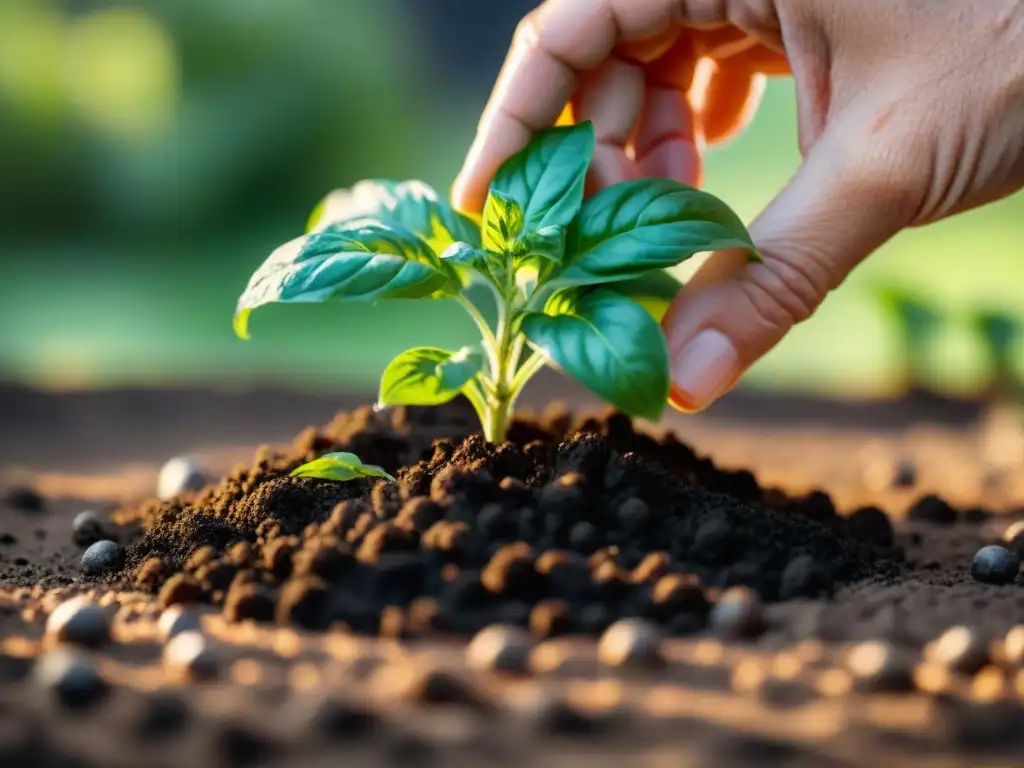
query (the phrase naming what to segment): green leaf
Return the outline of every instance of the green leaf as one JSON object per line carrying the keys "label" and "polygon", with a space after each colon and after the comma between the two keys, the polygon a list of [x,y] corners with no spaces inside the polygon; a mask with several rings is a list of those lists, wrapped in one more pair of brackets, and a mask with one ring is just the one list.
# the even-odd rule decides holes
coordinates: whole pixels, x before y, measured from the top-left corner
{"label": "green leaf", "polygon": [[536,256],[555,264],[560,264],[564,256],[566,239],[566,231],[564,227],[556,225],[545,227],[535,232],[529,233],[521,239],[522,248],[529,257]]}
{"label": "green leaf", "polygon": [[292,477],[305,477],[344,482],[371,477],[379,477],[395,482],[395,478],[379,466],[364,464],[356,454],[345,452],[337,452],[324,455],[317,459],[300,466],[290,473]]}
{"label": "green leaf", "polygon": [[490,189],[518,203],[524,214],[523,230],[528,233],[554,225],[567,227],[580,208],[583,198],[585,177],[593,153],[595,137],[591,122],[583,122],[573,126],[557,127],[540,132],[526,149],[510,158],[501,166],[493,179]]}
{"label": "green leaf", "polygon": [[636,277],[648,271],[675,266],[696,253],[732,248],[744,248],[755,254],[750,236],[739,217],[720,200],[709,194],[668,179],[645,179],[620,183],[607,188],[584,203],[570,230],[564,269],[556,278],[561,284],[590,284],[615,281]]}
{"label": "green leaf", "polygon": [[626,413],[655,420],[660,416],[669,396],[669,374],[667,345],[660,327],[640,305],[607,287],[583,292],[562,291],[554,295],[545,308],[545,313],[529,313],[523,319],[522,330],[531,344],[561,369],[609,403]]}
{"label": "green leaf", "polygon": [[522,230],[524,216],[522,208],[516,201],[500,192],[492,190],[489,194],[485,204],[483,216],[483,244],[485,248],[496,253],[500,253],[511,250],[516,239]]}
{"label": "green leaf", "polygon": [[660,323],[674,299],[682,288],[683,284],[669,272],[662,270],[654,270],[634,279],[608,284],[609,288],[626,297],[636,302],[646,310],[656,321]]}
{"label": "green leaf", "polygon": [[352,221],[369,217],[388,224],[397,225],[419,237],[438,255],[455,242],[460,241],[479,247],[481,243],[479,226],[470,218],[456,211],[429,186],[421,181],[364,180],[347,189],[336,190],[323,199],[310,218],[308,231],[325,231],[339,227],[343,229]]}
{"label": "green leaf", "polygon": [[991,310],[982,310],[975,313],[973,320],[978,331],[982,336],[994,364],[1002,367],[1013,356],[1014,348],[1024,331],[1024,324],[1016,317],[1007,313]]}
{"label": "green leaf", "polygon": [[317,303],[330,300],[371,301],[382,299],[441,297],[454,295],[461,287],[453,269],[441,261],[424,242],[405,229],[373,220],[351,221],[349,229],[315,233],[292,241],[276,250],[253,275],[238,301],[234,324],[236,333],[242,338],[248,338],[248,317],[252,310],[268,303]]}
{"label": "green leaf", "polygon": [[406,350],[391,361],[382,376],[378,401],[382,405],[438,405],[449,401],[458,395],[464,386],[484,367],[484,356],[477,347],[465,347],[456,352],[430,347],[420,347]]}

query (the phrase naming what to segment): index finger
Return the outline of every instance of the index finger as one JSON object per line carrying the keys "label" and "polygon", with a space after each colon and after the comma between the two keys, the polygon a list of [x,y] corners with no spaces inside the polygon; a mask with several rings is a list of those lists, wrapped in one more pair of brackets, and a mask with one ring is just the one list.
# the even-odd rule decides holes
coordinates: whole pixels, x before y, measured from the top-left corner
{"label": "index finger", "polygon": [[509,52],[478,126],[477,134],[452,191],[453,205],[462,210],[478,212],[482,209],[490,181],[504,160],[526,147],[535,132],[551,126],[575,91],[581,72],[595,68],[610,56],[618,43],[644,39],[666,32],[673,23],[673,0],[548,0],[520,23]]}

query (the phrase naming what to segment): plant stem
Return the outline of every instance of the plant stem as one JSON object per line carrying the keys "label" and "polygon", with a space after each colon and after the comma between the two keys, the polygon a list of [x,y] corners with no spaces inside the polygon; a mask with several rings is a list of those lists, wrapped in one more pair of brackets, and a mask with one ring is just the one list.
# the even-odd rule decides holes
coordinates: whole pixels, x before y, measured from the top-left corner
{"label": "plant stem", "polygon": [[521,390],[530,379],[543,368],[546,362],[545,358],[540,353],[532,353],[520,366],[513,379],[511,385],[513,396],[517,396]]}
{"label": "plant stem", "polygon": [[514,397],[514,391],[511,385],[522,347],[521,343],[515,336],[514,330],[518,314],[514,305],[516,288],[512,266],[513,254],[506,254],[505,285],[500,286],[498,302],[498,320],[496,338],[494,366],[492,372],[493,390],[487,399],[486,408],[486,418],[483,422],[485,440],[497,444],[504,441]]}

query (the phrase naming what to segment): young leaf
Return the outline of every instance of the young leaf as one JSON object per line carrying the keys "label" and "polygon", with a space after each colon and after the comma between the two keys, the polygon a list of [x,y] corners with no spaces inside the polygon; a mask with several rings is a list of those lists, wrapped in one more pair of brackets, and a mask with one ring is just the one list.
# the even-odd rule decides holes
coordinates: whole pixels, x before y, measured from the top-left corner
{"label": "young leaf", "polygon": [[697,253],[728,248],[744,248],[754,253],[754,248],[748,232],[736,214],[714,196],[668,179],[646,179],[620,183],[607,188],[584,203],[570,230],[564,269],[555,277],[561,284],[590,284],[615,281],[636,277],[648,271],[673,266]]}
{"label": "young leaf", "polygon": [[528,256],[536,256],[557,265],[561,263],[565,251],[566,231],[563,226],[553,225],[527,234],[521,240],[523,249]]}
{"label": "young leaf", "polygon": [[593,153],[595,138],[593,127],[589,121],[572,126],[551,128],[540,133],[526,149],[506,161],[499,169],[492,181],[490,190],[516,201],[524,213],[523,230],[528,233],[554,225],[567,227],[580,208],[583,198],[585,176]]}
{"label": "young leaf", "polygon": [[645,309],[656,321],[660,323],[672,302],[684,285],[668,271],[660,270],[655,270],[630,280],[607,284],[609,288],[624,296],[633,300]]}
{"label": "young leaf", "polygon": [[397,225],[419,237],[438,255],[454,242],[461,241],[479,247],[481,243],[479,226],[468,217],[456,211],[429,186],[421,181],[364,180],[347,189],[336,190],[323,199],[310,218],[308,231],[325,231],[339,227],[344,228],[351,221],[370,217],[388,224]]}
{"label": "young leaf", "polygon": [[383,373],[380,386],[379,403],[383,405],[438,405],[449,401],[458,395],[462,389],[484,366],[484,357],[480,350],[474,347],[465,347],[455,353],[437,348],[421,347],[407,350],[394,358]]}
{"label": "young leaf", "polygon": [[382,477],[395,483],[395,479],[380,466],[364,464],[356,454],[345,452],[337,452],[324,455],[317,459],[300,466],[290,473],[292,477],[308,477],[343,482],[370,477]]}
{"label": "young leaf", "polygon": [[252,310],[268,303],[317,303],[329,300],[370,301],[387,298],[417,298],[450,296],[457,292],[461,286],[452,268],[441,261],[424,242],[400,227],[372,220],[351,222],[350,229],[317,233],[294,240],[276,250],[253,275],[238,301],[234,324],[236,333],[242,338],[248,338],[248,317]]}
{"label": "young leaf", "polygon": [[669,375],[667,346],[660,327],[645,310],[636,303],[608,288],[600,288],[582,293],[560,291],[549,301],[544,313],[528,313],[523,319],[522,330],[531,344],[560,368],[606,401],[628,414],[656,420],[666,404],[669,393]]}
{"label": "young leaf", "polygon": [[501,253],[512,248],[523,227],[523,210],[516,201],[500,192],[492,190],[487,197],[483,215],[483,246],[493,252]]}

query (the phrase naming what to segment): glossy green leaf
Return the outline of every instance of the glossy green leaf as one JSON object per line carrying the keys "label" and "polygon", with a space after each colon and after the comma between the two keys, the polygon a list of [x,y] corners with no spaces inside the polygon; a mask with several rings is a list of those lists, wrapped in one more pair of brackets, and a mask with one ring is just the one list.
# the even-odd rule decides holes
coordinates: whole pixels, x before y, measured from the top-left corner
{"label": "glossy green leaf", "polygon": [[660,323],[674,299],[682,288],[683,284],[669,272],[662,270],[655,270],[630,280],[607,284],[609,288],[624,296],[633,300],[645,309],[656,321]]}
{"label": "glossy green leaf", "polygon": [[393,482],[396,480],[380,466],[364,464],[356,454],[345,452],[337,452],[324,455],[293,470],[290,476],[313,478],[343,482],[372,477],[381,477]]}
{"label": "glossy green leaf", "polygon": [[491,190],[485,204],[483,216],[483,244],[486,249],[497,253],[501,253],[512,248],[523,227],[524,216],[522,208],[515,200],[495,190]]}
{"label": "glossy green leaf", "polygon": [[655,420],[660,416],[669,396],[669,375],[667,346],[659,325],[640,305],[607,287],[582,292],[561,291],[549,301],[544,313],[529,313],[523,319],[522,330],[531,344],[561,369],[609,403],[626,413]]}
{"label": "glossy green leaf", "polygon": [[620,183],[607,188],[584,203],[570,230],[564,269],[555,277],[562,284],[590,284],[616,281],[636,277],[651,270],[671,267],[697,253],[732,248],[744,248],[755,254],[750,236],[739,217],[720,200],[709,194],[668,179],[646,179]]}
{"label": "glossy green leaf", "polygon": [[976,327],[983,339],[994,364],[999,367],[1007,366],[1008,361],[1012,358],[1016,346],[1019,340],[1024,333],[1024,324],[1019,318],[1007,313],[991,310],[982,310],[975,314],[973,320]]}
{"label": "glossy green leaf", "polygon": [[356,183],[353,187],[332,192],[319,204],[309,220],[308,231],[325,231],[337,228],[344,229],[349,222],[369,217],[388,224],[398,225],[423,240],[438,256],[454,242],[461,241],[479,247],[481,243],[479,226],[470,218],[456,211],[429,186],[421,181],[366,180]]}
{"label": "glossy green leaf", "polygon": [[524,231],[529,233],[554,225],[567,227],[580,208],[583,198],[585,177],[593,153],[595,137],[591,122],[583,122],[576,125],[552,128],[539,133],[525,150],[515,155],[503,164],[493,179],[490,189],[517,202],[524,213]]}
{"label": "glossy green leaf", "polygon": [[330,300],[371,301],[382,299],[440,297],[455,294],[461,286],[451,267],[443,263],[424,242],[406,230],[374,220],[351,222],[348,230],[321,232],[299,238],[277,249],[254,274],[238,301],[235,318],[235,331],[241,338],[248,338],[248,316],[254,308],[270,303],[317,303]]}
{"label": "glossy green leaf", "polygon": [[543,228],[535,232],[528,233],[521,240],[522,249],[529,258],[535,256],[557,265],[561,263],[565,252],[566,234],[565,228],[557,225]]}
{"label": "glossy green leaf", "polygon": [[456,352],[430,347],[411,348],[398,355],[387,367],[382,376],[378,401],[383,405],[437,405],[447,402],[456,397],[465,385],[484,367],[484,356],[477,347],[465,347]]}

